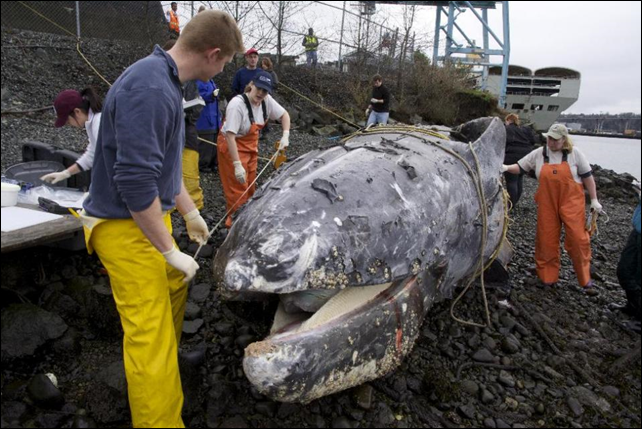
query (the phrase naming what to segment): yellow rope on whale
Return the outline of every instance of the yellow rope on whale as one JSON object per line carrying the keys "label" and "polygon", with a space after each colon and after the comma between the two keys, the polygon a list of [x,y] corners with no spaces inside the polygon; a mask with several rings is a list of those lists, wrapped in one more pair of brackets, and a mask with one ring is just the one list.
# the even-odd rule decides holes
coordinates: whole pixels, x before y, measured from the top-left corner
{"label": "yellow rope on whale", "polygon": [[[488,228],[487,208],[485,195],[481,180],[481,168],[475,150],[470,142],[469,147],[474,157],[477,171],[477,175],[468,162],[459,154],[441,145],[437,142],[429,140],[424,141],[444,151],[459,160],[468,171],[473,179],[479,200],[483,223],[482,239],[480,257],[477,270],[461,293],[453,302],[451,306],[451,317],[460,324],[484,328],[491,326],[490,313],[487,298],[483,272],[489,268],[499,255],[501,247],[507,236],[510,219],[508,214],[510,201],[506,189],[502,186],[504,205],[504,225],[500,242],[486,265],[483,264]],[[457,305],[468,292],[477,277],[481,277],[481,285],[486,317],[486,325],[461,320],[454,315],[454,311]],[[343,144],[355,137],[370,134],[382,134],[403,133],[413,137],[418,137],[409,133],[418,133],[446,140],[450,139],[446,136],[436,132],[415,127],[384,126],[356,132],[342,140]]]}

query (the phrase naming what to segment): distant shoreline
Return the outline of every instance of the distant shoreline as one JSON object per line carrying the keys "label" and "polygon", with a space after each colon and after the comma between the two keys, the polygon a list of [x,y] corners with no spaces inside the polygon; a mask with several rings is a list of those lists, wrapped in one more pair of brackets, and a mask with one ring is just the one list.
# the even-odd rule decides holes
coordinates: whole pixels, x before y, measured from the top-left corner
{"label": "distant shoreline", "polygon": [[569,131],[570,135],[589,136],[608,138],[618,138],[634,140],[641,140],[641,136],[629,136],[617,134],[610,134],[592,133],[574,132],[570,130]]}

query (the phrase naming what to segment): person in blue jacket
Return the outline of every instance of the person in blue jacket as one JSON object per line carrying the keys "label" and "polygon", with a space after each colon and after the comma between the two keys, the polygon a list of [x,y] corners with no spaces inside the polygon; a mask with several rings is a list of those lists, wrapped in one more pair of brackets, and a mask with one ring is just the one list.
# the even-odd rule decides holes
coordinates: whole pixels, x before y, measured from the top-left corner
{"label": "person in blue jacket", "polygon": [[[208,82],[201,81],[197,81],[198,90],[200,95],[206,104],[201,113],[196,125],[199,137],[210,142],[215,143],[222,123],[222,117],[219,104],[219,89],[212,78]],[[208,172],[214,170],[217,164],[217,150],[214,145],[200,140],[199,145],[199,169],[204,172]]]}
{"label": "person in blue jacket", "polygon": [[641,207],[639,203],[634,214],[632,222],[634,228],[630,235],[626,245],[623,251],[618,265],[617,272],[618,279],[627,296],[627,305],[623,310],[639,321],[641,316]]}
{"label": "person in blue jacket", "polygon": [[234,77],[232,85],[232,93],[228,100],[230,100],[237,96],[245,93],[245,89],[249,83],[253,81],[258,72],[262,70],[258,68],[259,54],[255,48],[251,48],[246,51],[245,55],[246,65],[237,71]]}

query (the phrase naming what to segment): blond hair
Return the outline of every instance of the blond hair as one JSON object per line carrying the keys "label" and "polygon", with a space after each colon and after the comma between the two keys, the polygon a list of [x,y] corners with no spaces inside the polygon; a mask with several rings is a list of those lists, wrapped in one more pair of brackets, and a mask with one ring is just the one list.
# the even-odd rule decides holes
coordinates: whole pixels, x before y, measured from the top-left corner
{"label": "blond hair", "polygon": [[565,140],[562,149],[568,152],[569,154],[573,152],[574,145],[569,135],[564,136]]}
{"label": "blond hair", "polygon": [[505,121],[508,122],[512,123],[518,126],[520,125],[520,120],[518,115],[514,113],[510,113],[505,117]]}
{"label": "blond hair", "polygon": [[191,52],[200,53],[212,48],[219,48],[223,57],[230,56],[236,53],[240,53],[245,51],[241,32],[233,18],[228,14],[224,12],[216,10],[207,10],[197,14],[190,20],[181,33],[178,42],[184,49]]}

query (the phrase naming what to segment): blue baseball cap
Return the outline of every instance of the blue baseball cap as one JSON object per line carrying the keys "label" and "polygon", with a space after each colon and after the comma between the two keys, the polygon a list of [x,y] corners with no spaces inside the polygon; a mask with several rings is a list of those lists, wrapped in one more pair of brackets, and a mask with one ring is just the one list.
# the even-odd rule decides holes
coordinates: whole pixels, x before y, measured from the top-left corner
{"label": "blue baseball cap", "polygon": [[253,80],[254,85],[259,88],[268,91],[268,93],[272,93],[273,87],[272,77],[271,74],[265,71],[259,71],[255,76]]}

